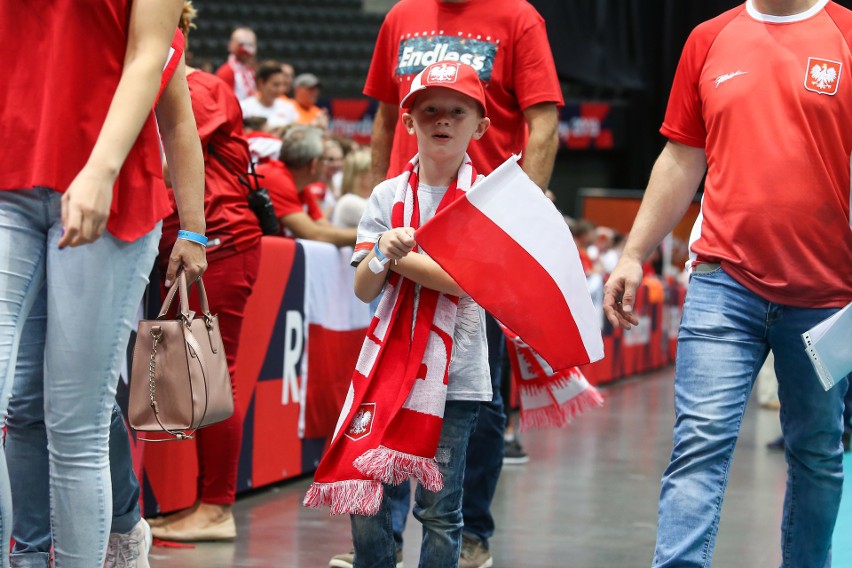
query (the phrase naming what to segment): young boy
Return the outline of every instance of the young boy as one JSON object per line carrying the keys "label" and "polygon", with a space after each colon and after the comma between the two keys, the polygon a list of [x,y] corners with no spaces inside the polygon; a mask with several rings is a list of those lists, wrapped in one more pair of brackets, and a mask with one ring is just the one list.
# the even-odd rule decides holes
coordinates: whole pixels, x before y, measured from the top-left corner
{"label": "young boy", "polygon": [[[414,344],[416,322],[428,309],[430,295],[458,299],[458,306],[450,309],[451,348],[449,336],[444,347],[452,352],[443,357],[441,348],[416,383],[428,384],[430,376],[437,373],[438,390],[444,389],[446,400],[435,459],[443,479],[443,489],[435,493],[417,485],[414,515],[424,525],[420,565],[435,568],[456,568],[459,560],[462,528],[462,489],[468,440],[475,426],[480,401],[492,400],[485,333],[484,313],[438,264],[417,249],[414,231],[473,184],[477,176],[466,153],[469,142],[482,136],[491,122],[485,116],[485,93],[475,70],[467,64],[443,60],[428,67],[413,80],[409,94],[401,101],[403,123],[410,135],[416,135],[419,151],[404,173],[375,187],[358,228],[358,246],[354,255],[356,295],[365,302],[392,294],[406,279],[414,283],[414,323],[406,330],[394,329],[391,333],[409,333]],[[379,512],[375,516],[351,515],[356,567],[395,566],[400,561],[391,529],[390,499],[385,493]],[[445,301],[437,300],[433,328],[439,326]],[[418,397],[412,392],[404,406],[416,407]],[[402,297],[381,299],[405,307]],[[408,430],[405,436],[417,436],[421,432]],[[391,272],[403,277],[395,282]],[[429,350],[423,360],[430,362]]]}

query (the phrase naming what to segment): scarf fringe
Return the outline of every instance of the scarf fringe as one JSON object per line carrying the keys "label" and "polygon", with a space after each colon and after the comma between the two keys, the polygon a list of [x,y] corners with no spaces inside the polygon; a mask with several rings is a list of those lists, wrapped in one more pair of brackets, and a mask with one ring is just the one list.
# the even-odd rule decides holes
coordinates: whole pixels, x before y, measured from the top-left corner
{"label": "scarf fringe", "polygon": [[303,501],[303,505],[307,507],[320,508],[324,506],[329,506],[331,515],[355,514],[369,516],[375,516],[380,509],[383,497],[383,487],[380,482],[373,480],[347,480],[330,483],[313,482]]}
{"label": "scarf fringe", "polygon": [[598,390],[592,387],[559,405],[552,405],[531,409],[521,408],[520,417],[520,431],[549,427],[565,427],[575,419],[589,410],[603,406],[604,400]]}
{"label": "scarf fringe", "polygon": [[380,446],[364,453],[353,462],[354,467],[365,475],[381,482],[393,485],[398,485],[411,477],[429,491],[438,492],[443,489],[443,479],[436,461],[430,458],[426,458],[393,450],[384,446]]}

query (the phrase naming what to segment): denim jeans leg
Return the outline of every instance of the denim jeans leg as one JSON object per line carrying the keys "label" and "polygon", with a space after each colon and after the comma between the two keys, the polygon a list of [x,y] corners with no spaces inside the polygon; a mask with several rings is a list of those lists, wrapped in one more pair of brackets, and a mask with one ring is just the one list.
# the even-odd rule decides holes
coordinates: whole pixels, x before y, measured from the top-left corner
{"label": "denim jeans leg", "polygon": [[[852,384],[850,384],[844,399],[844,432],[852,432]],[[852,381],[852,375],[848,375],[847,380],[848,382]]]}
{"label": "denim jeans leg", "polygon": [[50,463],[51,509],[56,568],[100,566],[104,559],[112,517],[112,495],[109,462],[109,430],[121,360],[125,355],[130,333],[156,255],[160,232],[160,226],[133,242],[120,241],[107,232],[92,244],[59,251],[57,244],[61,230],[58,220],[59,202],[57,198],[55,211],[57,222],[50,230],[48,242],[47,285],[48,322],[45,347],[45,415]]}
{"label": "denim jeans leg", "polygon": [[492,401],[480,403],[480,410],[476,428],[470,440],[465,474],[463,506],[464,532],[481,540],[487,549],[489,539],[494,535],[495,525],[490,509],[502,468],[506,419],[501,391],[501,377],[502,355],[505,345],[505,338],[495,319],[488,314],[486,324],[489,354],[489,363],[493,394]]}
{"label": "denim jeans leg", "polygon": [[[44,284],[47,219],[45,208],[44,192],[38,190],[0,191],[0,289],[5,290],[0,300],[0,417],[5,418],[9,395],[13,386],[19,345],[32,343],[30,338],[23,338],[24,324]],[[12,499],[6,463],[6,452],[0,452],[0,538],[5,544],[10,541],[12,529]],[[9,562],[9,546],[0,546],[0,566],[7,566]]]}
{"label": "denim jeans leg", "polygon": [[109,452],[110,471],[112,491],[113,513],[110,533],[129,534],[142,517],[139,504],[140,492],[140,487],[133,468],[131,449],[127,428],[120,407],[115,405],[112,412],[110,427]]}
{"label": "denim jeans leg", "polygon": [[461,536],[463,524],[462,502],[468,444],[475,427],[481,403],[464,401],[448,401],[446,405],[436,458],[443,478],[444,487],[438,494],[427,490],[418,484],[415,493],[414,516],[424,525],[419,567],[424,568],[457,568],[461,549]]}
{"label": "denim jeans leg", "polygon": [[391,500],[391,514],[393,534],[397,549],[403,548],[403,534],[405,529],[407,517],[411,506],[411,481],[409,480],[398,485],[385,487],[385,495]]}
{"label": "denim jeans leg", "polygon": [[801,334],[838,310],[836,309],[812,309],[773,305],[770,313],[769,338],[771,348],[776,355],[776,372],[779,384],[780,415],[786,450],[785,456],[788,464],[788,475],[782,522],[782,559],[784,568],[813,567],[829,567],[832,536],[840,504],[843,481],[843,451],[841,441],[843,430],[843,399],[849,383],[844,379],[827,392],[822,388],[803,346]]}
{"label": "denim jeans leg", "polygon": [[44,342],[46,326],[46,288],[42,285],[38,290],[22,331],[14,369],[15,378],[8,410],[5,450],[13,498],[13,517],[12,536],[15,542],[11,557],[11,567],[16,568],[48,568],[52,544],[50,520],[49,473],[46,433],[44,423],[43,373],[44,369]]}
{"label": "denim jeans leg", "polygon": [[388,486],[385,485],[383,499],[379,512],[375,516],[350,515],[353,542],[355,553],[353,568],[396,568],[396,547],[393,532],[391,506],[391,500],[388,494]]}
{"label": "denim jeans leg", "polygon": [[670,463],[663,475],[659,507],[657,541],[653,564],[655,568],[710,567],[722,503],[732,457],[743,415],[756,375],[768,352],[765,324],[768,304],[729,277],[721,268],[711,273],[695,274],[691,277],[678,338],[675,378],[675,411],[674,442]]}

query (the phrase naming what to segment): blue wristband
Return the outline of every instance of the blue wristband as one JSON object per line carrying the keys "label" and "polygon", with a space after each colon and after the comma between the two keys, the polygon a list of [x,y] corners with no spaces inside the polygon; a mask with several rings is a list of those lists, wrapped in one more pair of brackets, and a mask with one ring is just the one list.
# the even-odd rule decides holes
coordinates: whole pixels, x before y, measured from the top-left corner
{"label": "blue wristband", "polygon": [[177,236],[178,239],[182,239],[190,241],[197,243],[206,248],[208,242],[208,238],[203,235],[189,231],[183,230],[179,230]]}
{"label": "blue wristband", "polygon": [[386,257],[382,254],[379,248],[379,242],[381,238],[381,234],[375,243],[374,250],[375,256],[381,261],[385,261]]}

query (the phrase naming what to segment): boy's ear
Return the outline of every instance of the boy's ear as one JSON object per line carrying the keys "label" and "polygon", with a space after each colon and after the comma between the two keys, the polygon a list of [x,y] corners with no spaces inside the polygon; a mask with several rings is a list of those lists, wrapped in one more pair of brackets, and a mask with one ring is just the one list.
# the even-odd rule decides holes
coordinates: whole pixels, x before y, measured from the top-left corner
{"label": "boy's ear", "polygon": [[490,119],[487,117],[483,117],[479,122],[475,131],[473,134],[473,139],[478,140],[482,137],[489,127],[490,125]]}
{"label": "boy's ear", "polygon": [[414,133],[413,117],[408,112],[402,114],[402,121],[405,127],[407,132],[411,135],[415,134]]}

